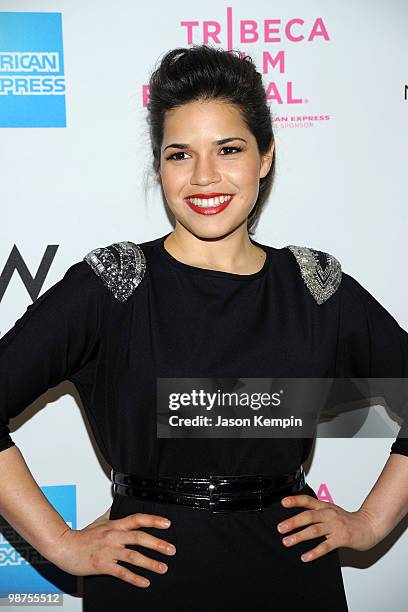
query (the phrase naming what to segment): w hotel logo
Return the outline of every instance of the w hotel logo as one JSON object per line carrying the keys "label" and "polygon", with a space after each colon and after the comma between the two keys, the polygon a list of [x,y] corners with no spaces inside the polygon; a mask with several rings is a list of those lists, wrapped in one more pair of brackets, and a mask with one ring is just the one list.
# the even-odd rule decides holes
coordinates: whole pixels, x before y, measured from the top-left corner
{"label": "w hotel logo", "polygon": [[66,127],[65,86],[61,13],[0,12],[0,127]]}

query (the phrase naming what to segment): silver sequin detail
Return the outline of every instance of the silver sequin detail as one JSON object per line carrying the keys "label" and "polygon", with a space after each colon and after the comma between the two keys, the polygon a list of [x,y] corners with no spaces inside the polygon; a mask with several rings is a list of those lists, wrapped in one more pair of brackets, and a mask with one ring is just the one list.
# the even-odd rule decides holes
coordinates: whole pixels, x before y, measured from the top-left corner
{"label": "silver sequin detail", "polygon": [[122,302],[126,301],[140,283],[146,271],[146,263],[144,254],[141,248],[135,243],[128,241],[122,241],[107,246],[94,249],[84,256],[83,260],[86,261],[118,300]]}
{"label": "silver sequin detail", "polygon": [[[304,281],[317,303],[321,304],[334,294],[341,282],[342,272],[340,263],[333,255],[311,248],[292,245],[286,246],[294,255],[300,267],[301,273]],[[323,259],[324,268],[320,264]]]}

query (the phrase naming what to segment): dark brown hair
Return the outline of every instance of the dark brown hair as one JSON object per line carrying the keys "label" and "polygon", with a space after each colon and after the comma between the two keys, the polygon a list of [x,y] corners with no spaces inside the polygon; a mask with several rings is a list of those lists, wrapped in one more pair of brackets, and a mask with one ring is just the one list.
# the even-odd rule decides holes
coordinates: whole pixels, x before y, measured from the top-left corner
{"label": "dark brown hair", "polygon": [[[250,56],[241,57],[238,50],[229,51],[205,45],[194,45],[188,48],[175,48],[165,54],[157,68],[152,72],[149,82],[148,120],[153,157],[153,169],[156,175],[159,173],[164,126],[164,120],[166,111],[193,101],[217,99],[233,104],[240,110],[244,123],[255,137],[260,155],[265,155],[274,140],[271,114],[261,76]],[[275,153],[270,170],[264,178],[260,178],[259,193],[256,203],[248,217],[248,233],[252,234],[271,189],[275,172]]]}

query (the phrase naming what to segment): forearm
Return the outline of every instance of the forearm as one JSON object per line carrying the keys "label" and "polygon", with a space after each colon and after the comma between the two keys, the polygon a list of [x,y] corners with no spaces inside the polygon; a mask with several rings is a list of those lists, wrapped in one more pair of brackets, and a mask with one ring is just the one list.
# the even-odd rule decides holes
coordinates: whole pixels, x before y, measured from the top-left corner
{"label": "forearm", "polygon": [[56,562],[58,555],[58,549],[56,543],[61,534],[68,529],[67,524],[49,502],[34,479],[20,451],[17,446],[12,446],[0,452],[0,513],[13,528],[30,544],[48,560]]}
{"label": "forearm", "polygon": [[379,537],[379,541],[383,540],[402,519],[408,512],[408,457],[397,453],[393,453],[389,457],[384,467],[372,489],[362,504],[359,510],[365,513],[372,522]]}

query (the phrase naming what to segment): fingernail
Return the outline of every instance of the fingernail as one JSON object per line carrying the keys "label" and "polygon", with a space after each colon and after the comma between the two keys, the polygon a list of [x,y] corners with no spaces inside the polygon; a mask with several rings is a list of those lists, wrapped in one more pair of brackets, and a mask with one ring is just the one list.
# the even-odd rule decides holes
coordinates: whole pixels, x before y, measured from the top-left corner
{"label": "fingernail", "polygon": [[176,550],[176,548],[175,547],[170,545],[170,546],[167,547],[167,552],[171,554],[175,554]]}
{"label": "fingernail", "polygon": [[310,555],[305,554],[301,556],[301,560],[304,561],[308,561],[310,557],[308,556]]}
{"label": "fingernail", "polygon": [[286,524],[284,524],[280,526],[279,525],[278,529],[280,532],[284,532],[287,531],[288,527],[288,525]]}
{"label": "fingernail", "polygon": [[143,579],[141,582],[142,586],[146,587],[150,585],[150,581],[146,579]]}
{"label": "fingernail", "polygon": [[167,527],[170,526],[171,522],[171,521],[167,519],[163,519],[161,523],[162,525]]}

